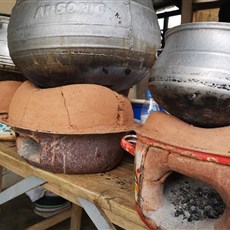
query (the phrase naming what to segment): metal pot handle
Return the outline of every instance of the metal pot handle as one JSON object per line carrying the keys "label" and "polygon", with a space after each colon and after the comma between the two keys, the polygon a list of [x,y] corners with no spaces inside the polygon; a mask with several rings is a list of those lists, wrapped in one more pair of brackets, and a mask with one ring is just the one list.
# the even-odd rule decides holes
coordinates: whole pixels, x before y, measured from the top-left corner
{"label": "metal pot handle", "polygon": [[137,140],[137,136],[135,135],[127,135],[122,138],[120,143],[121,147],[132,155],[135,156],[135,148]]}
{"label": "metal pot handle", "polygon": [[156,61],[161,53],[162,53],[163,49],[161,48],[157,49],[156,50],[155,55]]}

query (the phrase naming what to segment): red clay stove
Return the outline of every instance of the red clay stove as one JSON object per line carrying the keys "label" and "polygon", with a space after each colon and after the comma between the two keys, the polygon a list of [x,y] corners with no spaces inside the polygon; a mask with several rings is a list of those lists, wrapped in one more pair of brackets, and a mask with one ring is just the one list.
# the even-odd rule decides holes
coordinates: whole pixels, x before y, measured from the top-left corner
{"label": "red clay stove", "polygon": [[[9,80],[5,81],[0,81],[0,117],[2,117],[7,116],[9,109],[10,102],[16,90],[21,84],[22,83],[18,81],[14,81]],[[15,135],[14,131],[11,130],[10,126],[2,123],[0,123],[0,140],[7,141],[14,141],[15,139]]]}
{"label": "red clay stove", "polygon": [[29,82],[25,82],[18,88],[13,97],[10,104],[8,122],[15,130],[18,134],[16,140],[18,152],[23,158],[33,165],[49,171],[63,173],[92,173],[108,171],[117,165],[123,157],[123,151],[119,144],[122,136],[129,131],[133,129],[133,113],[131,105],[128,99],[105,87],[97,85],[83,84],[70,85],[46,89],[40,89]]}
{"label": "red clay stove", "polygon": [[[194,127],[168,114],[158,112],[154,112],[149,117],[145,125],[136,130],[137,134],[137,143],[135,149],[135,198],[140,216],[150,229],[181,229],[213,229],[224,230],[230,229],[230,131],[230,127],[214,128],[210,129]],[[198,200],[204,202],[198,198],[208,190],[199,186],[193,187],[189,182],[194,179],[200,185],[204,183],[214,190],[219,197],[221,201],[216,202],[215,206],[222,206],[222,213],[215,219],[214,217],[198,220],[189,219],[189,212],[181,213],[183,204],[181,194],[188,197],[187,202],[191,202],[189,195],[195,188],[196,195],[194,201]],[[179,184],[179,197],[175,199],[175,187],[166,186],[172,175],[177,173],[183,177],[191,178],[184,180],[187,190],[183,190]],[[206,209],[207,216],[210,216],[210,209]],[[191,207],[192,211],[196,207]],[[175,180],[174,181],[178,180],[178,176]]]}
{"label": "red clay stove", "polygon": [[9,81],[0,81],[0,114],[8,113],[9,109],[10,102],[16,90],[16,89],[23,83],[18,81],[13,81],[7,80]]}

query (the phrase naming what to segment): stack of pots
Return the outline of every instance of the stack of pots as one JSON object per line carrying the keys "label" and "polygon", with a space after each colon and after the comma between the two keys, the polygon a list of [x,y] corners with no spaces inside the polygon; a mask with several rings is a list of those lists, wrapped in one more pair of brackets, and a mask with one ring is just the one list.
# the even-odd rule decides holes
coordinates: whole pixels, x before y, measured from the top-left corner
{"label": "stack of pots", "polygon": [[[7,42],[7,30],[9,22],[9,18],[8,16],[0,15],[0,117],[7,115],[8,113],[10,101],[15,91],[20,85],[21,83],[25,78],[17,69],[11,59],[9,53]],[[15,133],[9,128],[11,127],[5,124],[1,123],[0,124],[0,140],[9,141],[15,140]]]}
{"label": "stack of pots", "polygon": [[19,134],[16,141],[19,154],[26,160],[33,165],[49,171],[63,173],[88,173],[103,172],[111,169],[117,165],[122,158],[123,152],[119,144],[122,136],[133,128],[133,112],[130,102],[125,96],[131,87],[149,75],[152,66],[155,60],[155,52],[160,46],[160,30],[151,0],[93,1],[53,1],[49,0],[37,1],[17,0],[11,16],[8,31],[8,44],[12,60],[29,81],[25,82],[15,93],[11,102],[7,121],[15,130]]}

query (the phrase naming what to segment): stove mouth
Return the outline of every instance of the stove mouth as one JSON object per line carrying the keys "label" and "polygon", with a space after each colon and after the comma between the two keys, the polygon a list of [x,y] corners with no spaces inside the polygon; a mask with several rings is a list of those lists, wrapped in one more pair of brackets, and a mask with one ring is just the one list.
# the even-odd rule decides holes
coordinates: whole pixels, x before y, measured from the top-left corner
{"label": "stove mouth", "polygon": [[216,190],[203,182],[181,174],[174,172],[169,176],[168,176],[164,183],[164,201],[163,205],[159,210],[152,212],[149,217],[154,220],[157,226],[161,226],[161,228],[169,230],[194,229],[214,229],[214,225],[217,220],[221,217],[224,212],[226,206],[220,196],[216,191]]}

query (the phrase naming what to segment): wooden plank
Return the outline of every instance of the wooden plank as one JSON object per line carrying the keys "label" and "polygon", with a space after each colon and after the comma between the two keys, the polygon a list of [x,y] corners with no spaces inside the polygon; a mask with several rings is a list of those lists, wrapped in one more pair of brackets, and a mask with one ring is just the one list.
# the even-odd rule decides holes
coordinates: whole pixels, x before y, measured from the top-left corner
{"label": "wooden plank", "polygon": [[219,10],[219,8],[215,8],[217,9],[209,9],[203,10],[199,10],[193,13],[193,22],[201,22],[214,21],[218,22],[219,18],[218,16]]}
{"label": "wooden plank", "polygon": [[[138,228],[147,229],[136,212],[135,205],[133,187],[133,158],[127,154],[127,157],[114,169],[106,173],[89,174],[79,175],[71,175],[51,173],[34,167],[23,160],[16,152],[16,147],[11,144],[13,143],[1,142],[0,145],[0,164],[4,167],[12,171],[21,176],[26,177],[30,175],[34,175],[47,181],[44,187],[60,196],[61,196],[75,204],[79,205],[76,199],[77,196],[96,204],[107,214],[111,222],[125,229],[130,229],[138,226]],[[123,221],[119,221],[120,218]]]}
{"label": "wooden plank", "polygon": [[47,219],[27,228],[26,230],[43,230],[55,225],[58,223],[59,223],[71,217],[71,209],[70,209],[68,210],[67,210],[59,214],[57,214]]}
{"label": "wooden plank", "polygon": [[189,23],[192,22],[192,16],[193,12],[192,7],[192,0],[183,0],[182,3],[182,9],[181,20],[181,24],[185,23]]}
{"label": "wooden plank", "polygon": [[4,167],[0,166],[0,193],[2,190],[2,183],[3,179],[2,181],[3,173],[3,168]]}
{"label": "wooden plank", "polygon": [[72,205],[71,221],[70,229],[73,230],[80,230],[81,228],[81,222],[82,212],[82,208],[80,206],[73,204]]}
{"label": "wooden plank", "polygon": [[[3,183],[3,168],[4,167],[0,166],[0,193],[2,191]],[[1,212],[2,210],[0,205],[0,207],[0,214],[1,216]]]}
{"label": "wooden plank", "polygon": [[[121,214],[120,216],[116,215],[113,214],[113,213],[106,210],[104,210],[105,213],[110,220],[116,225],[124,228],[129,230],[133,229],[134,230],[145,230],[150,229],[146,227],[142,222],[139,224],[132,220],[127,218]],[[124,226],[126,227],[123,227]]]}
{"label": "wooden plank", "polygon": [[5,1],[7,0],[3,1],[1,0],[0,3],[0,13],[3,14],[11,14],[12,9],[14,6],[16,2],[16,0],[12,0],[8,1],[10,0]]}

